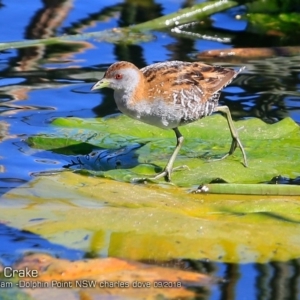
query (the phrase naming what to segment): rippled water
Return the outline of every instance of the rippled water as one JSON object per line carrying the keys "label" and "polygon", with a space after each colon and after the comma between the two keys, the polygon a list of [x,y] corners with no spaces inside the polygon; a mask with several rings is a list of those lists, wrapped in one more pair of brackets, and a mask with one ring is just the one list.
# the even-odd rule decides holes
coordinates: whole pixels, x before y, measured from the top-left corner
{"label": "rippled water", "polygon": [[[141,67],[155,62],[175,59],[190,60],[199,52],[213,48],[218,49],[234,47],[259,46],[275,46],[280,43],[280,37],[257,37],[244,31],[247,26],[247,22],[233,18],[237,9],[212,16],[212,25],[205,29],[197,26],[187,28],[191,33],[198,34],[198,38],[192,38],[174,33],[154,32],[156,38],[150,42],[129,46],[101,43],[94,39],[72,43],[63,47],[49,46],[34,47],[22,49],[11,49],[0,52],[0,191],[3,193],[32,179],[35,172],[61,169],[65,163],[48,153],[48,157],[37,158],[24,141],[28,136],[40,133],[49,134],[53,132],[50,121],[59,116],[72,116],[84,118],[110,115],[118,112],[110,90],[104,90],[99,93],[91,93],[90,89],[93,83],[102,76],[108,65],[118,60],[129,60]],[[88,6],[84,0],[66,1],[45,7],[43,2],[35,0],[27,1],[25,6],[20,0],[3,0],[0,9],[0,42],[40,38],[71,33],[96,31],[142,21],[175,11],[183,5],[183,1],[158,1],[149,7],[146,15],[144,6],[133,8],[125,1],[89,1]],[[246,66],[245,71],[229,86],[222,93],[220,103],[228,105],[235,120],[256,117],[271,124],[289,116],[300,124],[300,56],[231,62],[214,60],[214,63],[234,67]],[[295,260],[288,263],[252,264],[244,265],[206,264],[207,272],[230,279],[210,294],[208,299],[296,299],[299,286],[299,261]],[[48,241],[41,241],[39,237],[17,230],[13,232],[4,226],[1,230],[0,261],[11,263],[16,259],[23,248],[30,248],[39,241],[37,249],[47,248]],[[53,252],[66,253],[60,256],[71,258],[82,257],[84,253],[53,247]],[[200,271],[202,267],[202,262],[192,261],[193,268]],[[47,9],[57,17],[56,21],[47,16]],[[44,16],[49,18],[46,22]]]}

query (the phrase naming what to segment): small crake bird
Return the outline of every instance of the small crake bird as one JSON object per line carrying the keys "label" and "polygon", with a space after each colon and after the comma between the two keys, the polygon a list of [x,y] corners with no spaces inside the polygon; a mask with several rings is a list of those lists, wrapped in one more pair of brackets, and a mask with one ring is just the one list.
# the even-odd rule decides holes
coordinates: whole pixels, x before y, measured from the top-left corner
{"label": "small crake bird", "polygon": [[228,85],[237,75],[243,68],[238,71],[232,69],[209,65],[198,62],[193,63],[180,61],[172,61],[152,64],[139,70],[134,64],[125,61],[121,61],[111,65],[105,73],[103,78],[94,85],[91,90],[100,89],[106,87],[114,89],[114,96],[118,109],[126,115],[132,118],[157,127],[165,129],[173,129],[176,135],[177,141],[176,147],[166,166],[163,171],[154,177],[149,179],[154,180],[164,177],[166,181],[171,181],[171,174],[173,170],[173,165],[184,139],[178,129],[178,127],[195,121],[199,119],[210,115],[214,112],[221,112],[225,114],[228,123],[232,138],[230,150],[221,159],[233,154],[237,146],[241,149],[243,156],[245,166],[247,167],[247,161],[246,154],[233,123],[230,112],[227,106],[218,106],[218,101],[221,89]]}

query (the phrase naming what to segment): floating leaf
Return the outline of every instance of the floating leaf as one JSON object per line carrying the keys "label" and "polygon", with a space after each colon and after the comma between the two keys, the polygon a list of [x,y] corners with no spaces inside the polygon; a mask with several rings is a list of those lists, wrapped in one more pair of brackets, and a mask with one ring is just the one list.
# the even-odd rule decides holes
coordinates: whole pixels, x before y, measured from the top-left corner
{"label": "floating leaf", "polygon": [[[232,195],[206,195],[189,193],[183,189],[169,185],[135,185],[107,179],[83,176],[69,172],[65,172],[54,176],[40,177],[21,187],[12,190],[1,197],[1,221],[13,227],[29,231],[46,239],[50,239],[52,244],[62,245],[67,249],[78,249],[92,254],[126,258],[136,260],[167,260],[177,258],[200,259],[209,259],[213,261],[238,263],[251,262],[287,261],[300,256],[300,241],[299,237],[300,223],[299,197]],[[65,255],[61,246],[56,255]],[[37,248],[27,249],[27,251],[37,251]],[[31,222],[37,218],[38,222]]]}
{"label": "floating leaf", "polygon": [[[173,182],[180,186],[190,186],[208,183],[217,180],[230,183],[257,183],[269,181],[274,177],[280,175],[288,177],[294,177],[299,176],[299,170],[295,161],[300,160],[299,145],[300,133],[298,125],[292,119],[287,118],[275,124],[267,124],[258,119],[252,119],[236,122],[236,126],[239,130],[239,134],[247,154],[249,167],[245,168],[242,163],[242,156],[239,148],[232,156],[220,161],[208,161],[220,157],[228,152],[231,142],[231,137],[225,118],[219,115],[214,115],[180,128],[182,133],[185,138],[183,146],[175,162],[175,166],[187,165],[189,169],[184,169],[173,173]],[[85,131],[84,137],[89,135],[93,137],[89,142],[96,146],[109,149],[117,149],[135,143],[145,144],[134,152],[137,158],[136,165],[130,164],[130,169],[121,168],[126,165],[125,161],[121,164],[120,169],[112,169],[105,172],[96,172],[103,169],[95,167],[91,174],[128,182],[138,177],[152,176],[165,166],[175,146],[175,135],[172,130],[162,130],[131,119],[125,116],[120,116],[115,118],[86,120],[75,118],[60,118],[55,120],[53,124],[62,128],[58,134],[68,136],[65,140],[65,146],[70,142],[74,144],[72,137],[79,131]],[[49,145],[49,137],[30,137],[31,144],[41,148],[50,148],[43,145],[45,139],[45,145]],[[55,140],[53,136],[53,149],[55,149]],[[63,140],[59,137],[58,144]]]}

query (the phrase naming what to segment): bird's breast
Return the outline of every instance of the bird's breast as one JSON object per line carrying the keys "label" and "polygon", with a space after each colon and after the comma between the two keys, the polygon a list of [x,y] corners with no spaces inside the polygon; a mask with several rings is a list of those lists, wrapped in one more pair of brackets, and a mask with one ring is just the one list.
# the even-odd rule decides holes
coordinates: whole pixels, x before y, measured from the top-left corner
{"label": "bird's breast", "polygon": [[156,100],[142,99],[134,102],[127,98],[119,95],[115,93],[115,99],[118,109],[123,113],[128,116],[132,118],[151,125],[161,128],[166,129],[178,127],[181,121],[181,112],[175,106],[170,103],[166,103],[163,99],[154,99]]}
{"label": "bird's breast", "polygon": [[[162,97],[158,97],[155,99],[142,99],[138,101],[131,101],[131,98],[123,94],[121,95],[115,92],[115,99],[119,110],[129,117],[154,126],[165,129],[173,128],[193,122],[203,117],[210,115],[213,111],[218,102],[218,94],[212,96],[209,101],[203,102],[192,94],[188,97],[183,93],[178,93],[178,97],[174,97],[173,101],[166,101],[166,99]],[[186,99],[182,99],[184,95]]]}

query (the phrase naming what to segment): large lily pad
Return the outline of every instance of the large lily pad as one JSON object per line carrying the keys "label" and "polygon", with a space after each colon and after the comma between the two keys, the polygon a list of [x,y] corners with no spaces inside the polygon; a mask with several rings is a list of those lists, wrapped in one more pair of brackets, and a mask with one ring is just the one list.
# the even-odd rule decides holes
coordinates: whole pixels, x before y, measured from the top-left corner
{"label": "large lily pad", "polygon": [[[267,124],[258,119],[252,119],[240,121],[235,124],[239,130],[240,138],[247,154],[249,167],[245,168],[242,162],[242,154],[238,148],[232,156],[220,161],[210,161],[228,152],[231,142],[231,138],[226,119],[220,115],[214,115],[180,128],[185,140],[174,166],[186,165],[190,168],[173,173],[173,182],[180,186],[189,186],[211,182],[216,179],[231,183],[258,183],[268,181],[279,175],[290,177],[300,176],[298,166],[295,162],[300,160],[299,148],[300,140],[299,126],[292,119],[287,118],[275,124]],[[104,172],[96,163],[94,171],[88,171],[94,175],[102,176],[122,181],[129,181],[135,178],[153,174],[164,167],[175,146],[175,135],[172,130],[162,130],[129,118],[123,115],[114,118],[85,120],[74,118],[59,118],[52,123],[59,128],[55,137],[42,135],[29,138],[29,144],[34,148],[51,150],[61,153],[63,147],[69,150],[72,145],[75,149],[73,154],[77,155],[81,146],[76,144],[80,141],[102,149],[118,149],[133,144],[139,143],[142,147],[133,147],[135,160],[131,165],[121,161],[117,168],[112,165],[110,170],[106,167]],[[91,169],[91,158],[89,158],[89,166],[85,169]]]}
{"label": "large lily pad", "polygon": [[207,259],[224,262],[255,262],[282,261],[300,257],[300,241],[299,237],[300,221],[299,197],[286,197],[222,195],[213,195],[191,194],[181,188],[170,186],[162,188],[158,185],[135,185],[102,178],[88,177],[70,172],[65,172],[54,176],[40,177],[21,187],[14,189],[2,196],[0,203],[1,209],[1,221],[10,226],[26,230],[50,240],[54,244],[64,245],[67,249],[79,249],[95,255],[108,256],[136,259],[148,259],[163,260],[175,258]]}

